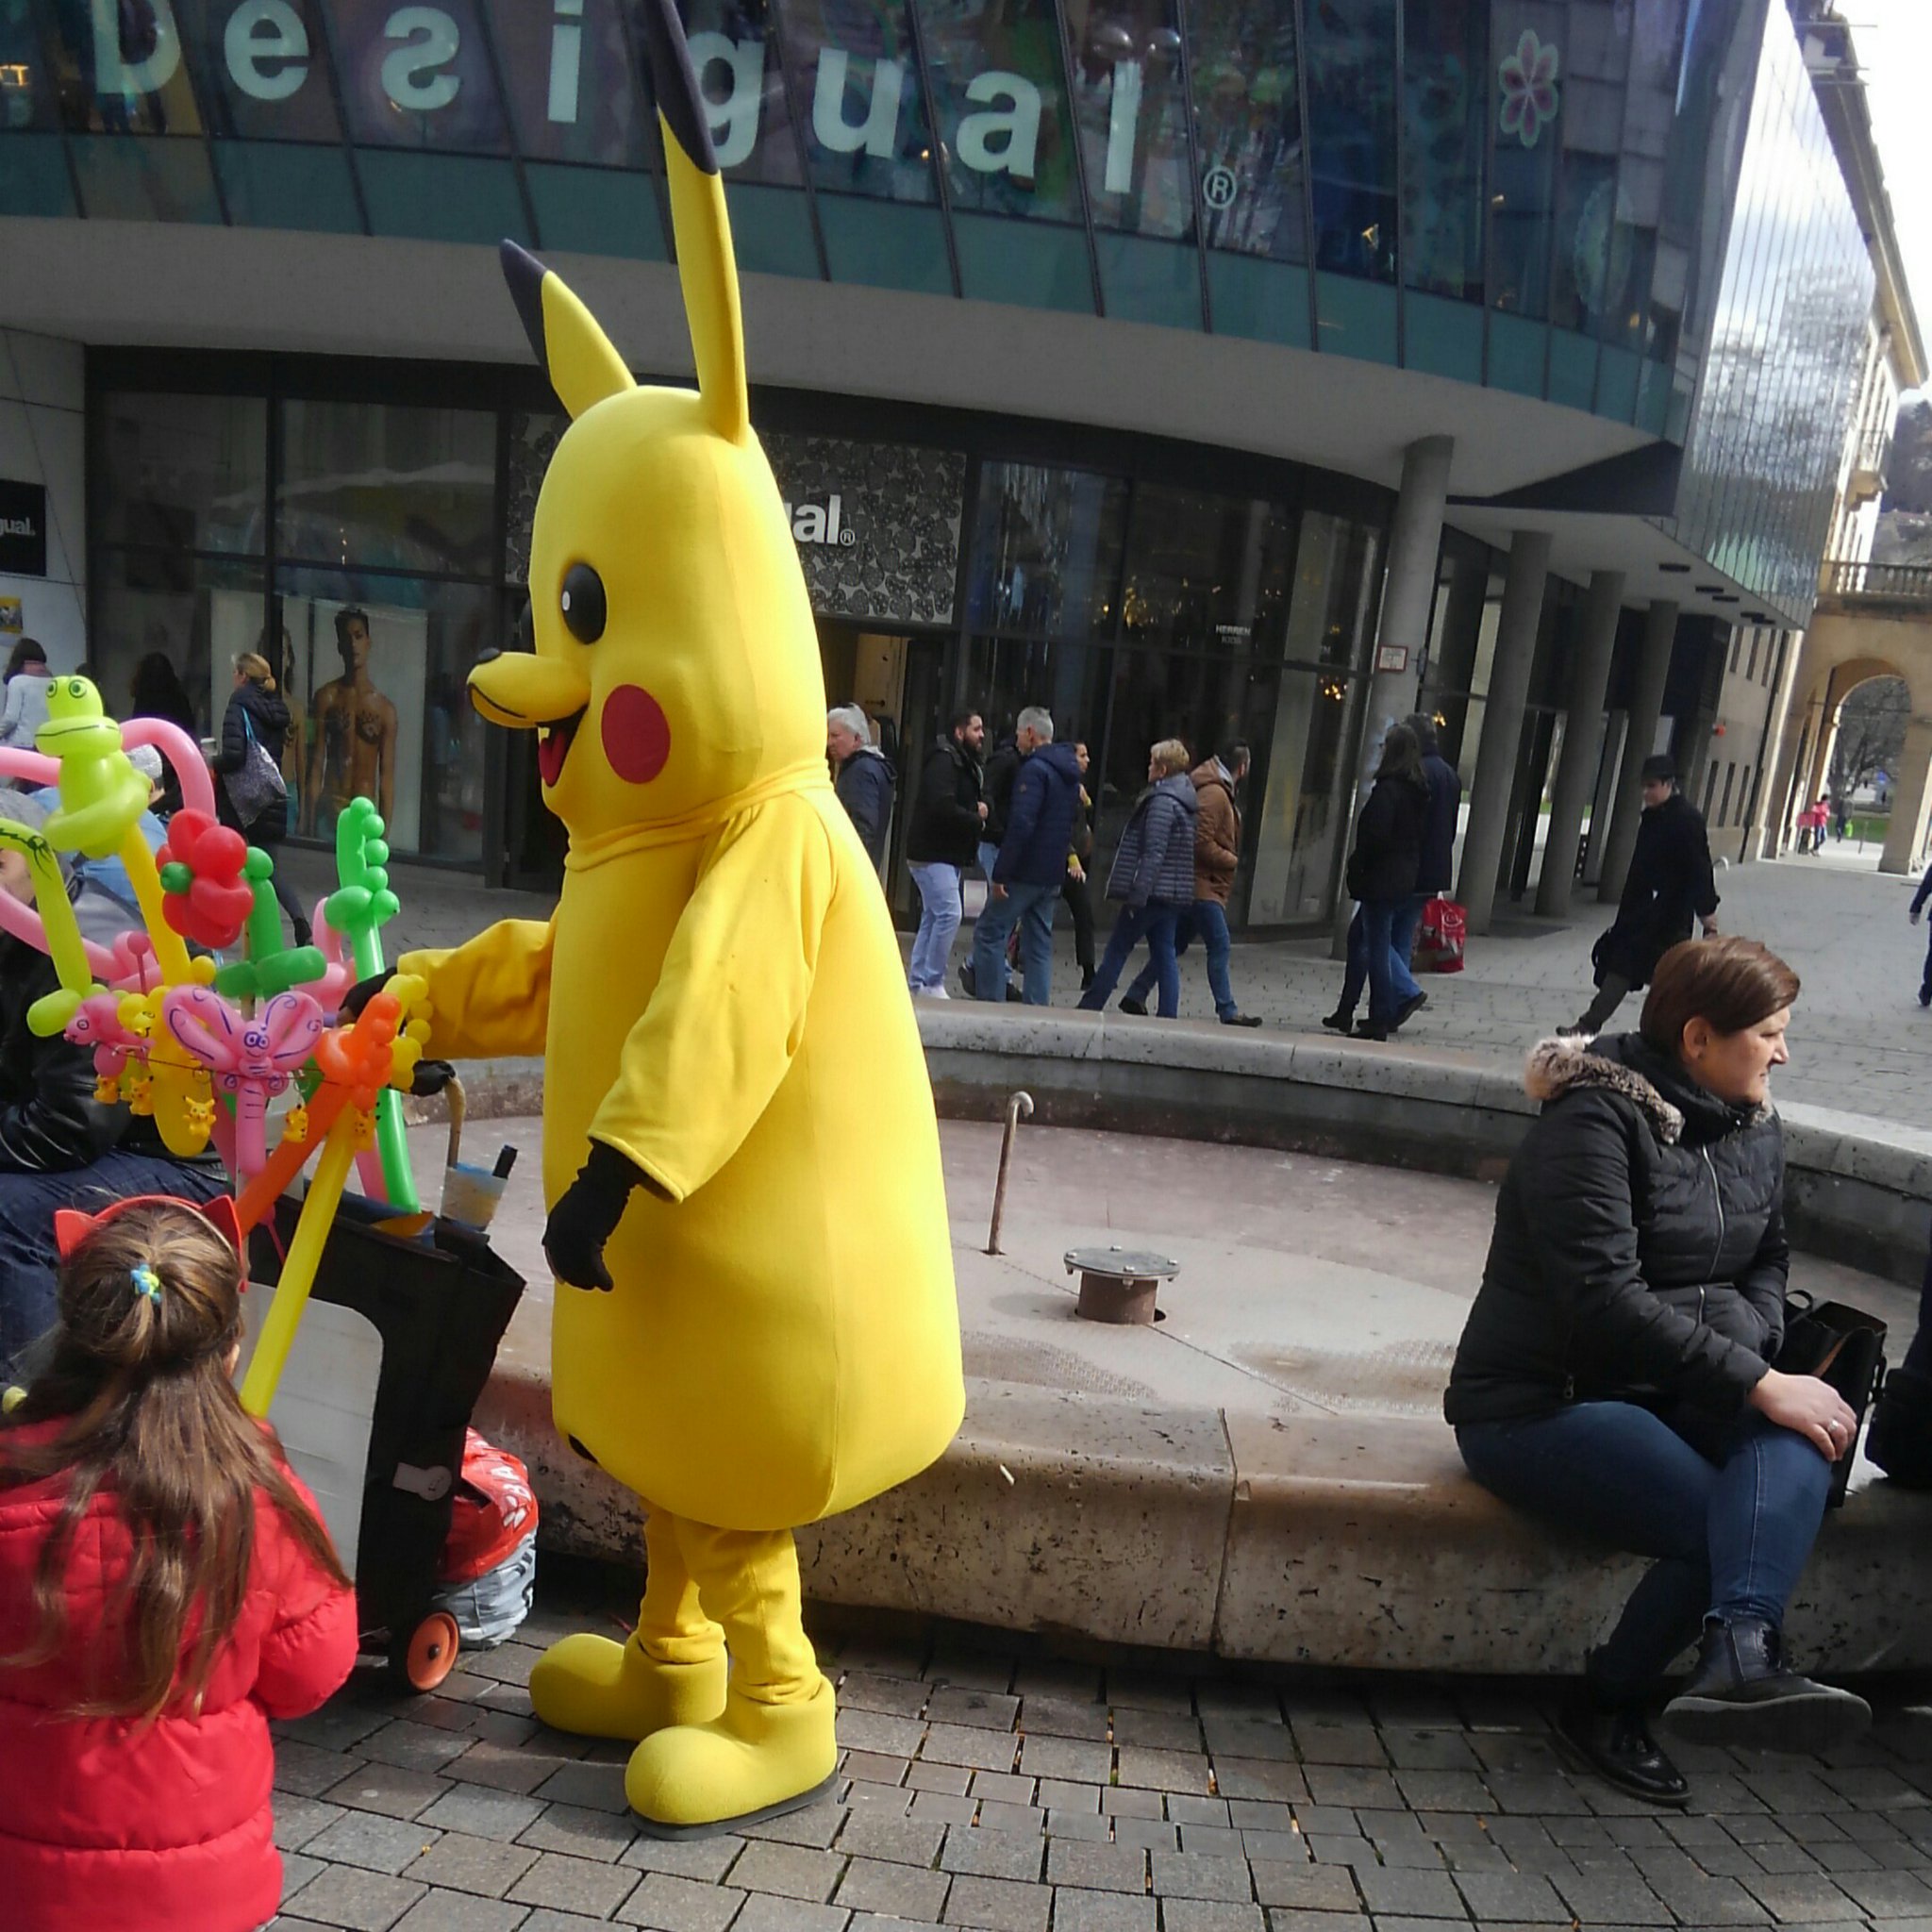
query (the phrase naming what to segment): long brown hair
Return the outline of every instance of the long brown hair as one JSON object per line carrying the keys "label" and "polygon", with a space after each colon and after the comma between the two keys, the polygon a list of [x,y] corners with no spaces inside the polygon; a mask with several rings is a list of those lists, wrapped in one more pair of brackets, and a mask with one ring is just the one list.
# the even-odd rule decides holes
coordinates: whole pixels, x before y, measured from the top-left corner
{"label": "long brown hair", "polygon": [[[98,1491],[110,1492],[131,1534],[132,1558],[108,1608],[108,1629],[125,1632],[119,1654],[95,1659],[93,1694],[70,1707],[69,1715],[155,1718],[176,1697],[198,1700],[243,1605],[251,1568],[258,1492],[265,1492],[318,1569],[341,1585],[348,1582],[323,1526],[294,1490],[282,1465],[279,1441],[242,1409],[229,1377],[229,1352],[241,1335],[241,1259],[208,1219],[186,1202],[140,1202],[100,1221],[63,1261],[58,1283],[59,1323],[49,1365],[0,1427],[0,1491],[62,1474],[68,1478],[64,1506],[42,1550],[32,1591],[41,1624],[34,1642],[0,1666],[37,1666],[58,1654],[66,1630],[65,1572],[78,1524]],[[54,1421],[59,1425],[41,1443],[21,1441],[23,1426]]]}

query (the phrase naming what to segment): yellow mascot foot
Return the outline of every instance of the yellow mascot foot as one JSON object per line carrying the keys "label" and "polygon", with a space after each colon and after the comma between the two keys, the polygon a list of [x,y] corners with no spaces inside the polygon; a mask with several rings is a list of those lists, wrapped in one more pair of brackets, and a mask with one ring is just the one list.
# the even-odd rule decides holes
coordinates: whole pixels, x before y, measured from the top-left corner
{"label": "yellow mascot foot", "polygon": [[630,1758],[625,1780],[627,1798],[651,1836],[673,1839],[700,1836],[773,1817],[810,1803],[831,1785],[837,1760],[834,1692],[823,1678],[810,1701],[789,1705],[764,1705],[734,1692],[727,1696],[723,1715],[711,1723],[663,1730],[644,1740]]}
{"label": "yellow mascot foot", "polygon": [[648,1657],[634,1638],[623,1643],[590,1633],[576,1633],[552,1645],[532,1669],[528,1686],[534,1713],[548,1725],[572,1734],[636,1741],[669,1727],[702,1725],[717,1718],[724,1708],[727,1669],[724,1654],[687,1664],[664,1664]]}

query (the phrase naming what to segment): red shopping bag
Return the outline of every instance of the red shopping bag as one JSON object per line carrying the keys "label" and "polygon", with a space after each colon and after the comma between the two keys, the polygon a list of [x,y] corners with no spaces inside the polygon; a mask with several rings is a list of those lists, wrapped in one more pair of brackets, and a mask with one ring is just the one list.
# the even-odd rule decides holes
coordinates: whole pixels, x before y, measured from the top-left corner
{"label": "red shopping bag", "polygon": [[1415,971],[1452,973],[1463,971],[1468,915],[1462,905],[1446,898],[1436,898],[1424,905],[1418,925],[1411,964]]}
{"label": "red shopping bag", "polygon": [[516,1456],[492,1446],[472,1427],[467,1431],[460,1477],[457,1485],[450,1529],[442,1552],[438,1576],[444,1584],[475,1581],[508,1557],[537,1527],[538,1508],[525,1466]]}

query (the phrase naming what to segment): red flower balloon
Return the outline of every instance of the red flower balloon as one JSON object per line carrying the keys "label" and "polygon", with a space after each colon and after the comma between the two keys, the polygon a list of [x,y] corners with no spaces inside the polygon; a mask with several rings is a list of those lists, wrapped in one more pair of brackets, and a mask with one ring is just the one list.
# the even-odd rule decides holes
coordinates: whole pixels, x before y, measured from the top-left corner
{"label": "red flower balloon", "polygon": [[171,928],[191,941],[218,951],[235,944],[253,908],[254,890],[242,874],[248,850],[242,835],[191,808],[176,810],[170,822],[168,839],[157,855],[163,889],[163,915]]}

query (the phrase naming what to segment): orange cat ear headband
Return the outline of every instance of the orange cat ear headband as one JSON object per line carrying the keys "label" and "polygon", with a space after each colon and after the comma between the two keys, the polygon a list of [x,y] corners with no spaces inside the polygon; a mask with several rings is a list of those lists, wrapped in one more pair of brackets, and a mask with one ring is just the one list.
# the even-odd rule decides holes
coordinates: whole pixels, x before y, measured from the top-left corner
{"label": "orange cat ear headband", "polygon": [[201,1216],[228,1244],[240,1259],[245,1259],[243,1238],[233,1197],[220,1194],[208,1203],[196,1203],[178,1197],[161,1194],[145,1194],[124,1198],[92,1214],[69,1208],[55,1210],[54,1230],[58,1256],[64,1261],[93,1230],[131,1208],[165,1205],[182,1208]]}

